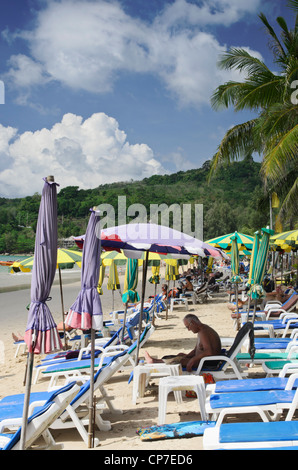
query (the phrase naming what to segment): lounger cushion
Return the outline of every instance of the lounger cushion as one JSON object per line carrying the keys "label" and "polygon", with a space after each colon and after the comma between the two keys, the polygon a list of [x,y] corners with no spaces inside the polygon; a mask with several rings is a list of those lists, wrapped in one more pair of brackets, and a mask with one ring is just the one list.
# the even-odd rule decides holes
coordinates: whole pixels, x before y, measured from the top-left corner
{"label": "lounger cushion", "polygon": [[220,425],[219,440],[221,443],[236,442],[251,442],[274,441],[292,441],[298,439],[298,421],[279,421],[275,422],[242,423],[225,424]]}
{"label": "lounger cushion", "polygon": [[[288,378],[276,377],[262,378],[239,380],[225,380],[217,382],[215,388],[215,393],[237,392],[252,391],[278,390],[284,390],[288,381]],[[298,385],[298,379],[296,379],[295,384],[295,389]]]}
{"label": "lounger cushion", "polygon": [[210,396],[210,405],[212,409],[218,409],[232,407],[257,406],[268,405],[279,403],[291,403],[293,399],[296,392],[295,390],[271,390],[267,391],[245,392],[214,394]]}
{"label": "lounger cushion", "polygon": [[[263,352],[261,353],[255,353],[254,358],[254,360],[267,360],[267,361],[280,359],[281,360],[286,360],[288,357],[289,353],[275,352],[271,352],[265,353],[267,352]],[[245,360],[250,361],[251,357],[249,353],[240,353],[238,354],[237,355],[237,360]],[[298,359],[298,354],[294,354],[290,357],[293,359]]]}

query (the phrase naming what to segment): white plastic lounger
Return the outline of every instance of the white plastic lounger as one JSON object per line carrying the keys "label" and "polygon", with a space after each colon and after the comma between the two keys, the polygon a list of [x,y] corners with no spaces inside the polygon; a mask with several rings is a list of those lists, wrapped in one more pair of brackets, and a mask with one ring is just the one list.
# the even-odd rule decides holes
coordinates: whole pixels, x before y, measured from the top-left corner
{"label": "white plastic lounger", "polygon": [[243,413],[258,413],[264,422],[278,419],[280,415],[284,410],[288,410],[286,420],[292,419],[298,404],[298,390],[293,386],[298,376],[297,374],[293,374],[283,390],[280,389],[270,390],[235,392],[217,393],[207,396],[205,405],[207,413],[214,419],[219,415],[219,420],[223,422],[223,418],[227,415]]}
{"label": "white plastic lounger", "polygon": [[[77,387],[77,392],[75,396],[58,419],[52,425],[52,429],[67,429],[76,427],[79,433],[86,444],[88,443],[88,435],[85,426],[89,421],[89,412],[88,405],[90,397],[90,378],[86,376],[75,377],[76,381],[85,383],[81,388]],[[94,377],[94,391],[100,391],[101,396],[95,408],[95,422],[98,429],[102,431],[108,431],[112,428],[110,421],[104,421],[101,417],[104,408],[108,408],[109,412],[114,414],[123,412],[113,407],[112,400],[108,395],[104,387],[107,382],[123,365],[128,359],[128,355],[133,352],[123,351],[110,358],[109,363],[98,370]],[[24,394],[19,394],[6,397],[0,401],[0,430],[6,428],[10,428],[21,425],[22,420],[22,412],[23,408]],[[50,400],[53,392],[36,392],[31,394],[30,399],[30,411],[36,410]],[[94,438],[94,446],[99,445],[99,438]],[[59,393],[60,389],[54,393],[55,394]]]}
{"label": "white plastic lounger", "polygon": [[[30,448],[40,436],[43,436],[47,449],[54,449],[63,448],[63,445],[57,445],[49,431],[49,427],[56,421],[78,392],[79,386],[74,382],[54,393],[51,397],[39,410],[28,418],[25,440],[25,449]],[[0,436],[0,448],[3,450],[19,450],[20,448],[21,428],[19,428],[15,434],[6,434],[2,433]]]}
{"label": "white plastic lounger", "polygon": [[[42,363],[35,366],[35,373],[33,381],[33,384],[36,384],[42,372],[46,370],[48,367],[53,366],[53,367],[59,364],[70,364],[74,362],[88,360],[90,361],[90,346],[85,348],[81,348],[78,352],[78,357],[74,358],[67,358],[67,354],[61,354],[61,357],[56,357],[60,354],[55,355],[51,355],[47,360],[43,360]],[[122,326],[110,339],[106,338],[105,343],[101,346],[95,344],[95,357],[99,358],[102,353],[109,351],[112,349],[111,347],[118,343],[119,335],[122,330]],[[98,358],[98,365],[100,364],[100,360]]]}
{"label": "white plastic lounger", "polygon": [[203,437],[203,446],[205,450],[228,449],[266,449],[271,450],[276,449],[283,450],[298,449],[298,421],[278,421],[276,422],[260,422],[238,423],[228,423],[216,425],[205,430]]}
{"label": "white plastic lounger", "polygon": [[[71,361],[71,363],[63,364],[59,364],[52,366],[48,366],[42,373],[43,377],[49,377],[50,381],[49,388],[56,386],[58,380],[61,378],[76,380],[76,377],[90,373],[91,360],[83,360],[81,361]],[[136,351],[137,341],[135,341],[130,347],[123,345],[112,346],[106,351],[101,354],[100,358],[95,359],[95,371],[101,369],[103,366],[108,364],[116,354],[120,353],[127,359],[121,363],[123,369],[128,362],[132,368],[134,365],[134,360]],[[140,342],[140,347],[142,347],[154,331],[154,326],[147,326],[141,335]]]}

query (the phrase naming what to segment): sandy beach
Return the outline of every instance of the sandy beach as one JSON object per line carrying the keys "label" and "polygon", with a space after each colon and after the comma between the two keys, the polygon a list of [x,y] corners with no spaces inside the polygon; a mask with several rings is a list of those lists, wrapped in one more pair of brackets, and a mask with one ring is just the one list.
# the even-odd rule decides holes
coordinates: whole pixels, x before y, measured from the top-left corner
{"label": "sandy beach", "polygon": [[[108,393],[114,397],[114,406],[123,410],[123,414],[113,415],[107,411],[102,416],[112,422],[112,429],[107,432],[96,431],[95,435],[100,439],[100,445],[95,449],[101,451],[144,450],[153,452],[169,450],[177,451],[181,450],[192,451],[202,449],[202,436],[188,439],[177,439],[149,442],[143,442],[136,433],[137,428],[157,424],[158,412],[158,379],[151,380],[144,397],[138,399],[135,406],[132,402],[132,383],[128,384],[129,372],[118,372],[106,386]],[[3,353],[1,360],[0,389],[0,398],[8,394],[24,392],[23,380],[25,371],[26,355],[20,355],[15,359],[15,347],[12,340],[12,332],[24,332],[27,320],[26,306],[30,301],[30,274],[13,276],[1,273],[1,328],[0,337]],[[156,329],[144,347],[152,356],[158,357],[183,351],[187,352],[193,349],[196,339],[192,333],[185,329],[182,321],[186,313],[185,309],[176,306],[166,321],[164,312],[156,322]],[[234,337],[236,333],[227,307],[228,295],[221,291],[205,304],[190,305],[189,312],[197,314],[203,323],[209,324],[222,336]],[[166,423],[196,420],[200,419],[196,398],[183,398],[183,405],[177,405],[170,393],[167,409]],[[63,272],[63,290],[65,311],[67,310],[75,299],[80,289],[80,271]],[[67,431],[53,431],[53,435],[57,443],[64,442],[64,450],[88,450],[76,429]],[[52,288],[49,306],[57,323],[61,320],[60,288],[56,278]],[[108,314],[112,307],[112,294],[104,287],[104,295],[101,297],[105,320]],[[32,386],[32,391],[47,390],[48,379],[42,379],[37,384]],[[115,308],[121,308],[122,304],[119,292],[115,292]],[[153,286],[147,281],[147,296],[153,292]],[[40,361],[40,356],[35,356],[35,365]],[[144,350],[140,349],[140,358],[143,358]],[[123,287],[123,277],[120,273],[121,287]],[[10,290],[4,293],[5,287]],[[12,290],[14,285],[17,290]]]}

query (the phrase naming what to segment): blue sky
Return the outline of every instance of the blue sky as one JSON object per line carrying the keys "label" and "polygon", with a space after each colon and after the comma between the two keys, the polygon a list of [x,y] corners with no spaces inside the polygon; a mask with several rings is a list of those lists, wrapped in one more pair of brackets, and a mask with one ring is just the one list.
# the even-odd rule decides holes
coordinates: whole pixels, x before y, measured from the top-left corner
{"label": "blue sky", "polygon": [[43,175],[53,174],[60,187],[74,185],[84,189],[96,187],[100,184],[141,179],[148,176],[201,167],[206,160],[211,159],[224,133],[235,124],[250,119],[253,115],[247,112],[234,114],[233,109],[217,112],[210,107],[210,96],[218,85],[230,79],[239,79],[238,73],[219,70],[216,64],[220,55],[232,46],[245,48],[276,70],[258,14],[263,11],[274,27],[276,16],[283,16],[293,26],[293,12],[286,7],[287,0],[79,0],[0,0],[0,79],[5,89],[5,101],[0,106],[0,197],[21,197],[41,191]]}

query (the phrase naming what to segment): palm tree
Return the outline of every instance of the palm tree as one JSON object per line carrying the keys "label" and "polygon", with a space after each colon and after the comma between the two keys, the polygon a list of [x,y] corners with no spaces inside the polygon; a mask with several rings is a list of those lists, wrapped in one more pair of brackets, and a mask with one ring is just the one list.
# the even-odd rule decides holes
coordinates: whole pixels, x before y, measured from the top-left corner
{"label": "palm tree", "polygon": [[281,29],[281,40],[269,23],[265,15],[261,13],[259,17],[268,32],[270,39],[270,46],[273,53],[275,62],[279,69],[279,74],[272,72],[263,61],[253,56],[243,49],[237,48],[232,48],[222,56],[219,62],[219,67],[228,70],[237,70],[246,74],[246,78],[241,82],[230,81],[218,87],[211,98],[211,102],[214,109],[233,106],[236,111],[247,110],[257,111],[257,116],[249,121],[235,126],[226,133],[213,158],[209,178],[211,178],[216,169],[222,164],[231,162],[254,152],[258,152],[262,157],[262,166],[261,170],[268,193],[279,188],[287,189],[281,208],[281,215],[287,214],[294,217],[297,213],[298,181],[298,98],[298,56],[298,0],[290,0],[289,5],[296,12],[296,21],[293,30],[289,30],[284,18],[280,17],[276,20]]}

